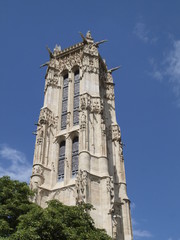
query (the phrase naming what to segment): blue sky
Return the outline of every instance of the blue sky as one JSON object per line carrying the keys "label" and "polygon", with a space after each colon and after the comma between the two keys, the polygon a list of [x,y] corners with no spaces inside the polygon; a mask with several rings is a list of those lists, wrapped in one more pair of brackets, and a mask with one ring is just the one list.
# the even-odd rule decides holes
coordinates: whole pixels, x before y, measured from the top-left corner
{"label": "blue sky", "polygon": [[57,42],[64,48],[81,41],[79,31],[86,34],[87,30],[91,30],[92,35],[96,41],[108,39],[108,43],[101,45],[99,49],[101,55],[106,61],[109,68],[121,65],[121,69],[113,73],[115,88],[117,119],[122,131],[122,139],[125,145],[124,152],[128,192],[132,205],[132,211],[134,239],[161,240],[180,240],[180,209],[179,205],[180,201],[180,32],[179,28],[180,18],[180,1],[160,0],[111,1],[104,0],[80,1],[61,1],[33,0],[29,1],[17,0],[0,0],[0,29],[1,33],[0,42],[0,74],[1,78],[0,95],[0,107],[1,111],[0,124],[1,128],[0,141],[0,176],[6,174],[20,180],[28,181],[31,171],[35,139],[32,133],[35,129],[34,123],[38,120],[39,112],[42,107],[45,69],[39,69],[40,65],[48,60],[48,53],[45,48],[47,44],[52,50]]}

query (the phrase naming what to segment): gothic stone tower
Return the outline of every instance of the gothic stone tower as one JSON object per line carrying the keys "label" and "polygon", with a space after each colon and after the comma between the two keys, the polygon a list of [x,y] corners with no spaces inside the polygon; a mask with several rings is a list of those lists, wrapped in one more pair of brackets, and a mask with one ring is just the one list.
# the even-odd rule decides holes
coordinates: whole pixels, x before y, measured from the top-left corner
{"label": "gothic stone tower", "polygon": [[37,126],[36,139],[32,174],[30,184],[31,188],[37,190],[35,201],[44,208],[47,200],[57,199],[67,205],[74,205],[84,202],[91,203],[96,209],[91,211],[96,227],[106,229],[108,234],[117,240],[133,240],[130,211],[130,203],[126,191],[126,184],[124,162],[120,128],[116,121],[113,78],[111,74],[114,69],[108,70],[98,51],[98,46],[105,41],[94,42],[89,31],[85,37],[81,34],[83,41],[64,50],[56,46],[53,53],[48,49],[50,57],[49,61],[41,66],[47,66],[45,79],[44,100],[44,104],[40,111],[39,119]]}

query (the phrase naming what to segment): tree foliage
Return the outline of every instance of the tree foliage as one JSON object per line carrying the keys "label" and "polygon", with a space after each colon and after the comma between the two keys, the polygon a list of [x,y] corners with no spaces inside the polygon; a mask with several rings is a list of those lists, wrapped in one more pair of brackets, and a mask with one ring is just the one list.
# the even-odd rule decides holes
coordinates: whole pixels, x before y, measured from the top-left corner
{"label": "tree foliage", "polygon": [[0,178],[0,233],[1,239],[26,240],[92,240],[108,240],[112,239],[103,230],[95,228],[93,220],[88,212],[93,208],[90,204],[83,204],[79,206],[66,206],[56,200],[52,200],[48,202],[48,207],[44,209],[33,203],[29,202],[29,198],[33,195],[26,183],[21,183],[17,181],[13,181],[8,177]]}
{"label": "tree foliage", "polygon": [[10,180],[10,178],[6,176],[5,176],[1,178],[0,179],[0,236],[1,236],[5,237],[10,235],[16,231],[16,228],[19,222],[18,218],[22,215],[27,213],[32,207],[34,204],[29,202],[29,198],[33,195],[32,191],[29,189],[28,185],[24,182],[14,181]]}

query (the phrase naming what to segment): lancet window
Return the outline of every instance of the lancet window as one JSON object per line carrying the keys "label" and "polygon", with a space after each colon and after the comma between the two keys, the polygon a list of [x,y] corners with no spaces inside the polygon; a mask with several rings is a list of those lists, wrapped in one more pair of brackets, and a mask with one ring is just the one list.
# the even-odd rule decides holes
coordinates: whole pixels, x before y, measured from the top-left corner
{"label": "lancet window", "polygon": [[58,179],[59,181],[63,181],[64,177],[64,170],[65,154],[65,148],[66,144],[65,141],[62,141],[60,144],[59,155],[58,170]]}
{"label": "lancet window", "polygon": [[74,98],[73,113],[73,125],[78,125],[79,123],[79,87],[80,83],[79,74],[79,70],[76,70],[74,74]]}
{"label": "lancet window", "polygon": [[63,85],[62,100],[62,107],[61,122],[61,129],[66,129],[67,113],[68,96],[68,74],[66,74],[65,76],[64,74]]}
{"label": "lancet window", "polygon": [[77,136],[73,139],[72,146],[72,177],[75,177],[78,171],[78,166],[79,150],[79,140]]}

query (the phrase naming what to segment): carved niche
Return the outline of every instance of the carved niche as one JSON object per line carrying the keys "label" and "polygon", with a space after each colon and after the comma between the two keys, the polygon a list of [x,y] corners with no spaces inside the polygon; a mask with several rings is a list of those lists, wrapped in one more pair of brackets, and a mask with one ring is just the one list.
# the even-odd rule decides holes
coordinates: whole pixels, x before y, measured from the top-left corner
{"label": "carved niche", "polygon": [[106,88],[105,93],[106,91],[106,95],[105,95],[108,100],[114,100],[115,99],[114,90],[114,84],[109,83],[111,84],[107,83],[106,84],[105,90]]}
{"label": "carved niche", "polygon": [[80,170],[77,175],[76,181],[75,182],[76,198],[76,204],[80,204],[86,202],[86,194],[87,178],[87,172],[85,171]]}
{"label": "carved niche", "polygon": [[80,110],[86,110],[84,109],[90,110],[91,108],[91,97],[87,94],[85,94],[81,96],[80,101]]}
{"label": "carved niche", "polygon": [[86,94],[85,94],[81,96],[80,101],[80,110],[84,110],[86,109],[90,111],[92,113],[102,113],[103,109],[103,101],[98,97],[90,97],[90,95]]}
{"label": "carved niche", "polygon": [[80,99],[80,108],[81,110],[85,110],[86,108],[86,100],[85,96],[82,96]]}
{"label": "carved niche", "polygon": [[92,99],[91,112],[98,113],[102,113],[103,107],[102,102],[100,98],[94,98]]}
{"label": "carved niche", "polygon": [[86,72],[93,73],[99,73],[99,65],[98,67],[99,62],[98,57],[94,56],[96,57],[93,57],[88,55],[84,55],[83,60],[83,72],[88,71]]}
{"label": "carved niche", "polygon": [[112,131],[111,129],[112,133],[112,141],[121,141],[121,137],[120,128],[118,125],[112,125],[111,127]]}
{"label": "carved niche", "polygon": [[110,207],[109,214],[111,214],[112,222],[112,236],[114,240],[118,239],[117,238],[117,232],[118,226],[121,216],[121,207],[119,203],[115,202],[114,184],[113,178],[111,175],[107,180],[107,190],[110,195]]}
{"label": "carved niche", "polygon": [[52,70],[54,69],[49,68],[46,79],[45,88],[45,92],[49,86],[56,87],[56,88],[60,88],[59,83],[59,72],[57,71]]}
{"label": "carved niche", "polygon": [[80,129],[82,130],[86,129],[86,115],[84,111],[81,113],[80,120]]}
{"label": "carved niche", "polygon": [[[37,164],[33,166],[31,179],[30,182],[30,188],[31,190],[35,190],[35,193],[34,198],[33,196],[31,200],[34,202],[38,201],[37,200],[39,188],[38,187],[43,184],[44,180],[44,174],[43,176],[44,171],[43,167],[40,165]],[[35,179],[32,177],[35,176]],[[38,175],[38,179],[37,177]]]}
{"label": "carved niche", "polygon": [[33,166],[32,175],[38,175],[42,177],[43,177],[43,174],[44,170],[42,166],[40,165],[35,165]]}
{"label": "carved niche", "polygon": [[101,131],[102,135],[106,135],[106,130],[105,121],[103,117],[101,119]]}
{"label": "carved niche", "polygon": [[117,233],[118,233],[117,231],[119,227],[117,226],[120,224],[121,214],[121,205],[119,203],[115,203],[114,206],[113,210],[111,214],[112,218],[112,231],[113,239],[116,240],[117,238]]}
{"label": "carved niche", "polygon": [[112,215],[112,236],[114,240],[118,239],[117,238],[117,219],[116,215]]}
{"label": "carved niche", "polygon": [[46,108],[41,109],[39,119],[39,123],[40,125],[44,124],[48,124],[46,125],[50,126],[52,125],[55,129],[57,127],[57,123],[58,117],[54,117],[52,112],[49,108],[45,107]]}
{"label": "carved niche", "polygon": [[107,177],[106,187],[107,185],[107,191],[110,195],[110,208],[109,213],[112,213],[114,210],[114,185],[113,178],[111,175],[108,179]]}
{"label": "carved niche", "polygon": [[100,113],[101,112],[100,103],[99,99],[93,99],[92,108],[92,112],[96,113]]}

